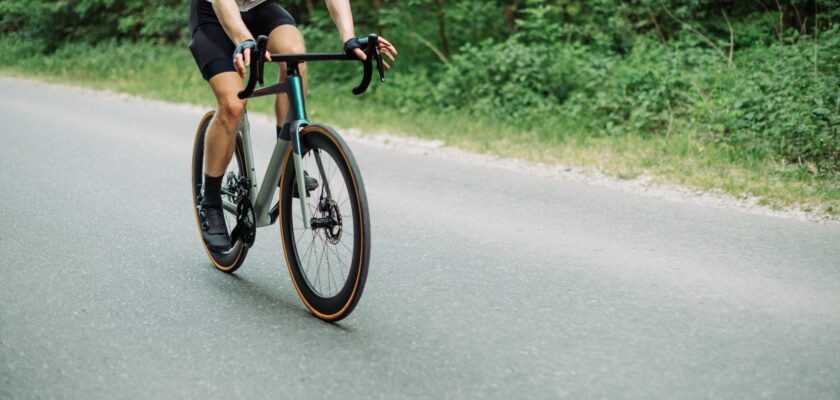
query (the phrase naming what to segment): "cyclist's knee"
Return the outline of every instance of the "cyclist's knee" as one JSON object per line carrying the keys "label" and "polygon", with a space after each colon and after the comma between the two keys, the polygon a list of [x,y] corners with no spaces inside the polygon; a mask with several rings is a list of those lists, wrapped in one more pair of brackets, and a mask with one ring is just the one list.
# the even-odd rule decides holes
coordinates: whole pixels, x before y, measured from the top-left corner
{"label": "cyclist's knee", "polygon": [[306,53],[306,49],[303,42],[288,41],[280,44],[273,49],[269,49],[270,53],[289,54],[301,54]]}
{"label": "cyclist's knee", "polygon": [[220,121],[227,126],[234,126],[238,124],[245,110],[246,101],[235,98],[219,99],[217,117]]}
{"label": "cyclist's knee", "polygon": [[286,25],[275,28],[271,33],[269,37],[268,50],[273,53],[290,54],[301,54],[306,52],[303,38],[299,30],[295,27]]}
{"label": "cyclist's knee", "polygon": [[280,53],[299,54],[307,53],[303,41],[297,42],[291,41],[281,45]]}

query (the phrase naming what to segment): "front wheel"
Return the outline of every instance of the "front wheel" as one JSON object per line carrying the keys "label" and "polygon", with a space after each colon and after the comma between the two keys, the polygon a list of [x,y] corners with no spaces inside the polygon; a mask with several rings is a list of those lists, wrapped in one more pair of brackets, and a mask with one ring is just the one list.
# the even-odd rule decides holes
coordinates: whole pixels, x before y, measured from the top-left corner
{"label": "front wheel", "polygon": [[358,167],[346,143],[332,128],[312,124],[301,131],[301,166],[308,175],[318,180],[318,186],[306,195],[306,206],[309,210],[310,221],[302,221],[300,200],[294,197],[295,177],[294,157],[291,147],[284,158],[280,186],[280,226],[285,257],[293,283],[299,295],[309,310],[319,318],[329,321],[338,321],[351,313],[361,297],[365,284],[370,256],[370,227],[366,194]]}

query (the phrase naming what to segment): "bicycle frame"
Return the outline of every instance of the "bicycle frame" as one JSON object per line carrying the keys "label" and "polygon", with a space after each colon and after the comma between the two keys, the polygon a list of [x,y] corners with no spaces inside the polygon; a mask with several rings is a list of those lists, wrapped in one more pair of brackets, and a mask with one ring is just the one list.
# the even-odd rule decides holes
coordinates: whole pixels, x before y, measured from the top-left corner
{"label": "bicycle frame", "polygon": [[[271,62],[285,62],[287,66],[287,79],[274,85],[255,90],[256,84],[262,85],[264,60],[256,56],[252,61],[250,77],[246,88],[237,96],[241,99],[286,93],[289,99],[289,109],[281,133],[279,134],[261,185],[257,186],[256,173],[254,167],[249,124],[246,112],[243,116],[238,128],[240,134],[245,172],[249,182],[248,196],[254,210],[256,227],[262,227],[273,224],[278,218],[278,209],[270,209],[274,191],[279,182],[283,158],[291,145],[297,188],[300,197],[301,216],[304,229],[311,230],[310,210],[307,206],[305,185],[300,138],[301,129],[311,124],[307,118],[303,93],[303,82],[299,67],[300,62],[313,61],[360,61],[355,55],[344,53],[335,54],[271,54]],[[362,62],[364,67],[362,83],[352,91],[358,96],[366,90],[371,80],[373,64],[375,60],[379,72],[380,80],[384,83],[384,73],[376,35],[371,35],[363,41],[367,60]],[[327,200],[332,201],[331,193],[321,159],[320,150],[314,154]],[[268,39],[261,35],[257,40],[257,54],[264,54]],[[224,200],[222,207],[236,215],[238,205]],[[283,137],[290,138],[287,142]]]}
{"label": "bicycle frame", "polygon": [[[251,97],[287,93],[290,105],[282,133],[278,136],[274,149],[261,185],[257,185],[256,171],[254,165],[249,123],[246,112],[243,116],[238,129],[241,140],[240,146],[242,150],[245,173],[250,183],[248,190],[248,196],[253,206],[257,227],[263,227],[273,224],[276,220],[276,216],[272,216],[274,210],[270,209],[274,191],[277,187],[280,177],[283,158],[287,151],[289,146],[292,146],[292,156],[296,173],[296,181],[298,193],[306,193],[301,158],[300,130],[310,124],[306,115],[302,80],[297,63],[290,63],[288,71],[288,78],[283,82],[255,91]],[[306,203],[306,196],[300,196],[300,203],[303,226],[307,229],[311,229],[309,210]],[[320,154],[316,152],[314,156],[319,167],[319,175],[325,186],[325,192],[330,200],[330,192],[321,161]],[[224,200],[224,208],[235,213],[237,205]],[[291,137],[290,141],[284,140],[280,137]]]}

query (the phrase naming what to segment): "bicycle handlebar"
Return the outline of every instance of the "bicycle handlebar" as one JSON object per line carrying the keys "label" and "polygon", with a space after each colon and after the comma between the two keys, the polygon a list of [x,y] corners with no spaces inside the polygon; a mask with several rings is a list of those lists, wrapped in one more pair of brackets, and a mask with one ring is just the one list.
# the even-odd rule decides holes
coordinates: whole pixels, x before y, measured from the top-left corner
{"label": "bicycle handlebar", "polygon": [[[352,90],[354,95],[360,95],[367,90],[371,81],[374,60],[377,64],[377,68],[381,82],[385,82],[384,67],[378,44],[380,38],[375,34],[370,34],[367,39],[359,39],[360,47],[366,54],[367,60],[361,61],[354,52],[340,53],[285,54],[271,54],[271,62],[300,63],[310,61],[360,61],[364,64],[362,82]],[[258,83],[263,87],[264,54],[266,50],[268,38],[262,34],[257,40],[256,57],[252,54],[251,59],[249,80],[244,90],[238,93],[238,98],[243,99],[251,97]]]}
{"label": "bicycle handlebar", "polygon": [[263,56],[266,50],[268,38],[264,35],[260,35],[257,40],[257,45],[256,54],[252,53],[251,56],[250,73],[249,80],[244,90],[238,93],[238,99],[244,99],[250,97],[254,90],[258,81],[262,87],[263,83],[262,77],[264,60]]}

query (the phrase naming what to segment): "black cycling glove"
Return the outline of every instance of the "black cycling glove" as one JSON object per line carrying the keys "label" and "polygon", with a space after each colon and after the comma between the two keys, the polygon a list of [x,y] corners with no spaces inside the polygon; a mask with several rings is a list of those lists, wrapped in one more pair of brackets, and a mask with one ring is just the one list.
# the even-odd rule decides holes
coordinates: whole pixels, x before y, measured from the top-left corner
{"label": "black cycling glove", "polygon": [[362,42],[357,38],[352,38],[345,42],[344,46],[344,50],[346,54],[351,55],[355,55],[355,54],[352,49],[361,48],[362,48]]}
{"label": "black cycling glove", "polygon": [[235,60],[237,55],[241,54],[243,53],[245,49],[249,49],[253,50],[257,48],[257,44],[255,40],[251,39],[247,39],[239,44],[236,48],[233,54],[233,60]]}

